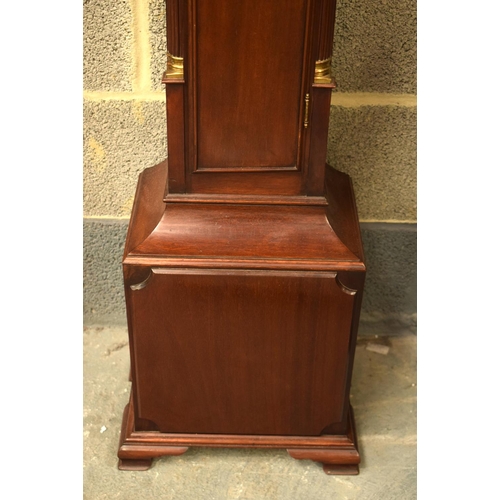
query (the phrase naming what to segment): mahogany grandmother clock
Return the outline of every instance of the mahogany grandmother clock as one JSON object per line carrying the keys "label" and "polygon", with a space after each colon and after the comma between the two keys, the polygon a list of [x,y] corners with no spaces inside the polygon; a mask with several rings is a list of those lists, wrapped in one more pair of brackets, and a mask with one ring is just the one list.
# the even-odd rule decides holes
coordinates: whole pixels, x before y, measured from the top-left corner
{"label": "mahogany grandmother clock", "polygon": [[335,85],[330,73],[336,0],[167,0],[167,70],[162,81],[166,86],[168,133],[168,159],[140,174],[125,247],[123,266],[131,360],[132,397],[125,409],[118,454],[120,470],[146,470],[155,457],[183,454],[190,446],[285,448],[293,458],[319,461],[328,474],[357,474],[360,461],[349,394],[365,270],[358,218],[350,177],[325,164],[331,92]]}

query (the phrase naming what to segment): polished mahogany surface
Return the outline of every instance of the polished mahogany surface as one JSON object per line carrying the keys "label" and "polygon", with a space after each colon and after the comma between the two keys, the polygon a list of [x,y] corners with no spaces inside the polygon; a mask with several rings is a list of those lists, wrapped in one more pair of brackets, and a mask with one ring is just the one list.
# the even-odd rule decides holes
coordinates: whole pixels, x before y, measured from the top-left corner
{"label": "polished mahogany surface", "polygon": [[[271,441],[265,446],[288,447],[291,457],[315,459],[324,464],[325,472],[333,474],[356,474],[359,460],[352,417],[349,411],[349,391],[365,271],[357,214],[349,177],[326,166],[327,198],[310,200],[254,197],[239,199],[201,196],[189,203],[179,199],[165,204],[161,187],[169,169],[166,161],[141,173],[124,255],[124,277],[130,340],[134,417],[129,431],[123,430],[119,467],[131,470],[149,467],[151,457],[183,453],[186,442],[194,447],[204,435],[203,446],[259,446],[265,435]],[[349,440],[344,444],[328,444],[330,435]],[[307,436],[320,440],[302,446]],[[224,436],[234,436],[227,443]]]}
{"label": "polished mahogany surface", "polygon": [[[269,0],[220,0],[196,2],[196,59],[193,67],[196,98],[193,102],[196,121],[196,169],[222,170],[298,168],[303,117],[303,75],[304,71],[308,0],[274,0],[273,8],[269,8]],[[208,73],[214,77],[205,78]]]}
{"label": "polished mahogany surface", "polygon": [[328,62],[332,43],[335,0],[243,0],[236,2],[228,0],[167,0],[168,24],[167,35],[170,54],[183,59],[183,76],[166,75],[168,145],[170,165],[168,193],[213,193],[236,195],[270,195],[283,196],[304,195],[315,196],[323,194],[324,167],[326,155],[330,94],[335,85],[333,79],[319,83],[315,78],[316,63],[322,60]]}
{"label": "polished mahogany surface", "polygon": [[357,257],[346,247],[333,231],[325,215],[325,209],[321,207],[300,207],[247,205],[197,204],[168,204],[157,228],[147,239],[133,250],[133,254],[156,254],[160,253],[172,256],[226,256],[254,258],[299,259],[330,259],[335,254],[337,260],[360,261]]}
{"label": "polished mahogany surface", "polygon": [[[166,178],[169,163],[165,161],[143,172],[138,187],[136,198],[143,200],[134,206],[134,223],[130,226],[125,251],[127,263],[138,262],[139,257],[164,258],[172,262],[183,257],[190,260],[191,266],[208,259],[223,261],[226,266],[230,266],[232,261],[245,261],[247,266],[253,267],[272,261],[274,266],[294,268],[298,267],[331,270],[333,264],[338,269],[364,270],[362,246],[352,188],[349,177],[328,166],[325,170],[328,184],[327,198],[314,199],[315,205],[308,205],[305,197],[287,200],[283,198],[263,197],[230,199],[218,197],[197,198],[191,203],[179,196],[175,203],[164,204],[160,197],[162,181]],[[327,199],[333,200],[328,205]]]}
{"label": "polished mahogany surface", "polygon": [[134,356],[138,418],[152,421],[156,429],[165,432],[300,435],[318,435],[327,432],[329,425],[342,422],[345,399],[349,339],[355,292],[343,286],[334,273],[302,273],[278,271],[254,271],[196,270],[153,268],[146,280],[128,293],[133,313],[132,327],[136,337]]}
{"label": "polished mahogany surface", "polygon": [[336,0],[167,0],[168,67],[164,77],[167,99],[168,159],[140,174],[124,251],[123,268],[130,346],[132,392],[130,403],[125,408],[118,456],[121,470],[145,470],[155,457],[182,454],[191,446],[285,447],[292,458],[320,461],[328,474],[357,474],[359,455],[349,393],[365,274],[365,265],[351,178],[326,164],[331,89],[336,86],[329,72]]}

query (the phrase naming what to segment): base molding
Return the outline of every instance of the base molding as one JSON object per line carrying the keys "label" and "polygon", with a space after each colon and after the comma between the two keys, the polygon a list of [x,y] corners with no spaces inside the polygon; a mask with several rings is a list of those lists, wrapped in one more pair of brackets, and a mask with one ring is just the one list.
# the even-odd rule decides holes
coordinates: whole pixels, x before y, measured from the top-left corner
{"label": "base molding", "polygon": [[246,448],[286,449],[291,458],[312,460],[323,464],[323,469],[326,474],[333,475],[351,475],[359,473],[360,456],[358,450],[352,407],[350,408],[347,433],[340,435],[302,436],[251,435],[195,434],[166,433],[154,431],[135,431],[135,420],[133,406],[133,398],[131,393],[130,401],[124,409],[118,456],[119,460],[118,466],[119,470],[134,471],[148,470],[151,466],[153,459],[164,456],[175,456],[182,455],[191,447]]}

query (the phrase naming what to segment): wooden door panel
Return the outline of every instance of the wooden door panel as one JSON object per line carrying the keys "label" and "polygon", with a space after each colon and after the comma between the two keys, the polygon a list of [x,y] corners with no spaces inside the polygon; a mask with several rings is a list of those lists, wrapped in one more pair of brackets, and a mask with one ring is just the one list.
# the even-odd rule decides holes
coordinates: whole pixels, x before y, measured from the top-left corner
{"label": "wooden door panel", "polygon": [[330,94],[335,85],[330,73],[330,62],[336,0],[167,0],[169,61],[163,82],[172,88],[167,89],[169,141],[169,182],[167,194],[212,194],[288,196],[323,196]]}
{"label": "wooden door panel", "polygon": [[346,394],[346,382],[350,331],[355,293],[345,288],[337,281],[335,273],[259,271],[187,270],[154,268],[145,283],[128,292],[134,338],[134,384],[137,418],[153,422],[161,432],[299,435],[320,435],[329,425],[342,421]]}
{"label": "wooden door panel", "polygon": [[194,99],[196,164],[194,170],[240,170],[298,169],[299,162],[304,94],[303,79],[305,59],[307,13],[309,0],[274,0],[271,9],[267,0],[193,0],[196,22],[194,69],[195,94]]}

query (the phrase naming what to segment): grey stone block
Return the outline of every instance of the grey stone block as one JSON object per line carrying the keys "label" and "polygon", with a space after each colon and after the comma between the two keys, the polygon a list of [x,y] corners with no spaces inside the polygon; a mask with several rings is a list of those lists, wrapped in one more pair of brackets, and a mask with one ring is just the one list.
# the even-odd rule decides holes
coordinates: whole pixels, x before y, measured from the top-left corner
{"label": "grey stone block", "polygon": [[84,264],[83,273],[84,324],[113,324],[124,325],[126,321],[126,314],[121,263],[128,224],[128,220],[84,220],[83,243]]}
{"label": "grey stone block", "polygon": [[[416,321],[416,224],[362,224],[362,235],[368,269],[359,331],[360,335],[385,334],[398,334],[402,332],[415,331]],[[84,323],[90,325],[126,324],[121,262],[128,221],[121,220],[85,219],[84,227]]]}
{"label": "grey stone block", "polygon": [[160,101],[145,102],[141,101],[91,101],[84,104],[84,212],[86,216],[129,217],[132,205],[139,173],[145,168],[150,167],[164,160],[167,156],[166,135],[165,104]]}
{"label": "grey stone block", "polygon": [[331,111],[327,162],[334,167],[349,174],[353,180],[359,216],[363,220],[416,220],[416,107],[378,106],[365,106],[353,108],[332,106]]}
{"label": "grey stone block", "polygon": [[166,31],[166,5],[165,0],[150,0],[149,7],[150,36],[151,56],[151,85],[153,90],[164,90],[164,86],[160,83],[166,67],[166,54],[167,50]]}
{"label": "grey stone block", "polygon": [[128,91],[132,89],[131,81],[133,76],[132,59],[132,53],[133,47],[131,2],[127,0],[116,0],[112,2],[108,0],[85,0],[83,14],[84,38],[84,89],[96,91]]}
{"label": "grey stone block", "polygon": [[360,328],[362,334],[387,334],[407,329],[414,332],[416,327],[417,299],[417,224],[392,224],[366,223],[361,225],[367,270]]}
{"label": "grey stone block", "polygon": [[417,27],[417,17],[416,0],[338,0],[334,40],[332,67],[340,92],[367,92],[416,93],[416,72],[417,56],[416,49]]}

